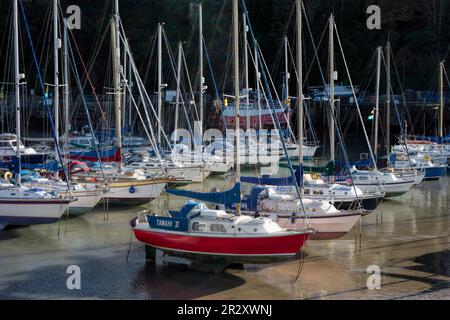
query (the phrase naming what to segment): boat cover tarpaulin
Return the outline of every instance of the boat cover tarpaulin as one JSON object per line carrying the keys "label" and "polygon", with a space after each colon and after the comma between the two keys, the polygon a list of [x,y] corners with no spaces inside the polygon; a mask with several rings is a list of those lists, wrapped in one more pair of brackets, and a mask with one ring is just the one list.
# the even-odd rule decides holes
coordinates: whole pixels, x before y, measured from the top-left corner
{"label": "boat cover tarpaulin", "polygon": [[246,183],[258,185],[279,186],[288,186],[295,185],[296,182],[299,187],[303,184],[303,172],[302,167],[297,166],[295,173],[295,179],[291,176],[283,177],[279,178],[263,177],[241,177],[241,182]]}
{"label": "boat cover tarpaulin", "polygon": [[224,192],[218,192],[202,193],[190,191],[180,190],[167,190],[167,194],[168,193],[172,195],[184,197],[197,200],[216,204],[220,204],[225,205],[227,209],[234,209],[236,204],[240,203],[241,199],[241,193],[240,195],[241,187],[240,183],[237,183],[234,188],[228,191]]}

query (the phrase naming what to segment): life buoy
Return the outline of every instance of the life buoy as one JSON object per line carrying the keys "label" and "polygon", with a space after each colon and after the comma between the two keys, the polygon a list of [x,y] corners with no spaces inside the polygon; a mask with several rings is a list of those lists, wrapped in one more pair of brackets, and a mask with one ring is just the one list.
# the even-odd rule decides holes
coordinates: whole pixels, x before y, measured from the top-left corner
{"label": "life buoy", "polygon": [[12,179],[13,175],[11,172],[5,172],[3,176],[3,177],[6,181],[10,181]]}

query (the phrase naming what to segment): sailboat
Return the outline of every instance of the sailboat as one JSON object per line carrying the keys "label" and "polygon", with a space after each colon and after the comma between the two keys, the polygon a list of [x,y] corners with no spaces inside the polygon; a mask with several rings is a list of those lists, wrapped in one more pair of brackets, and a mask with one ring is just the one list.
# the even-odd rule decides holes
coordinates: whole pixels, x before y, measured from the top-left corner
{"label": "sailboat", "polygon": [[[118,0],[114,0],[114,14],[111,23],[111,35],[113,51],[114,89],[115,123],[116,131],[115,147],[118,157],[115,162],[110,162],[93,168],[89,171],[80,173],[72,176],[73,180],[79,182],[94,182],[98,184],[108,185],[108,192],[104,195],[104,199],[113,205],[125,206],[146,204],[156,199],[163,191],[167,183],[172,180],[164,171],[163,174],[148,175],[144,172],[130,166],[125,166],[122,161],[122,125],[122,113],[121,109],[122,97],[121,81],[123,77],[121,63],[121,26]],[[98,152],[96,152],[96,161],[104,162],[99,157]],[[128,54],[129,54],[128,44],[124,43]]]}
{"label": "sailboat", "polygon": [[[303,169],[304,159],[303,148],[298,148],[298,155],[299,165],[295,173],[295,177],[284,178],[259,178],[243,177],[240,181],[257,184],[243,201],[243,206],[248,210],[257,211],[259,215],[270,217],[281,226],[291,228],[299,224],[306,224],[318,231],[309,238],[313,240],[325,240],[339,238],[351,231],[363,214],[357,198],[362,193],[354,190],[344,198],[356,202],[356,206],[350,211],[339,211],[332,203],[334,197],[340,188],[336,187],[333,193],[327,195],[319,184],[311,183],[313,179],[308,179],[308,188],[304,182]],[[298,140],[303,142],[304,132],[304,120],[303,69],[302,61],[303,57],[302,30],[302,0],[296,0],[297,12],[297,45],[298,91]],[[378,201],[374,199],[376,203],[374,207],[378,206]],[[286,154],[290,166],[289,156]],[[348,189],[342,193],[348,193]],[[352,195],[356,196],[351,200]],[[330,193],[332,188],[329,188]]]}
{"label": "sailboat", "polygon": [[[163,33],[163,24],[159,23],[157,33],[157,62],[158,68],[157,115],[158,119],[157,130],[157,148],[148,148],[144,151],[137,154],[138,158],[131,163],[132,166],[143,170],[147,173],[153,172],[162,166],[169,176],[173,176],[177,184],[201,183],[210,176],[211,171],[207,165],[205,159],[200,159],[200,161],[194,161],[195,157],[189,148],[182,156],[175,153],[171,145],[169,143],[169,150],[162,150],[163,139],[166,135],[162,126],[163,113],[163,91],[166,85],[163,82],[163,42],[164,38]],[[180,44],[178,52],[177,81],[177,94],[175,118],[175,136],[178,129],[178,113],[181,97],[181,81],[182,45]],[[203,115],[203,90],[200,99],[200,114]],[[162,160],[153,155],[158,153],[162,156]],[[199,122],[202,123],[203,119]]]}
{"label": "sailboat", "polygon": [[[20,162],[21,156],[20,148],[17,148],[17,158],[19,162],[15,173],[16,177],[14,185],[8,182],[2,182],[0,185],[0,231],[9,225],[25,225],[44,224],[57,222],[69,207],[70,203],[74,200],[73,197],[64,197],[60,195],[35,188],[28,188],[22,185],[21,180]],[[19,5],[18,0],[13,0],[13,7],[14,62],[15,90],[16,126],[16,142],[19,147],[21,138],[21,108],[20,91],[21,81],[24,77],[24,74],[20,73],[19,54]],[[28,30],[28,37],[31,37]]]}
{"label": "sailboat", "polygon": [[[380,94],[379,96],[381,67],[381,46],[377,50],[377,87],[375,113],[375,143],[373,149],[369,141],[366,129],[364,125],[357,100],[355,90],[353,93],[356,103],[365,138],[370,151],[371,160],[370,165],[374,165],[374,170],[359,170],[355,165],[346,170],[348,175],[335,176],[329,177],[329,181],[345,184],[351,183],[365,193],[379,192],[384,193],[386,198],[398,197],[409,192],[414,185],[416,185],[418,178],[416,173],[408,174],[401,174],[397,175],[393,172],[389,171],[384,172],[379,170],[376,162],[376,158],[378,150],[378,133]],[[335,79],[334,62],[334,58],[330,58],[330,98],[333,104],[335,100],[334,95],[334,83]],[[330,130],[331,136],[331,150],[332,160],[334,163],[334,141],[335,131],[334,124]],[[330,35],[330,40],[334,38],[335,23],[333,15],[331,16],[329,25]],[[330,57],[334,57],[334,48],[333,41],[330,41]]]}
{"label": "sailboat", "polygon": [[[136,238],[147,246],[161,250],[165,253],[199,258],[216,258],[225,259],[229,263],[236,263],[259,262],[263,263],[292,258],[298,254],[302,247],[314,230],[309,228],[298,228],[294,230],[289,230],[282,228],[274,222],[266,218],[245,216],[241,215],[240,175],[239,152],[236,152],[236,183],[234,188],[228,192],[222,193],[199,194],[200,198],[206,197],[209,201],[235,208],[235,214],[230,214],[222,210],[211,210],[203,203],[189,201],[180,212],[171,212],[169,217],[163,217],[149,214],[144,222],[133,220],[132,225]],[[239,27],[238,0],[233,0],[234,73],[236,116],[236,147],[239,151],[240,140],[239,107]]]}
{"label": "sailboat", "polygon": [[[421,170],[425,172],[424,180],[438,180],[445,175],[450,157],[450,153],[446,150],[445,145],[441,145],[428,141],[421,141],[409,140],[405,137],[402,145],[393,146],[393,161],[395,168],[404,168]],[[445,108],[444,87],[444,77],[445,69],[444,62],[440,62],[439,66],[440,82],[440,101],[439,134],[439,140],[444,141],[444,112]]]}

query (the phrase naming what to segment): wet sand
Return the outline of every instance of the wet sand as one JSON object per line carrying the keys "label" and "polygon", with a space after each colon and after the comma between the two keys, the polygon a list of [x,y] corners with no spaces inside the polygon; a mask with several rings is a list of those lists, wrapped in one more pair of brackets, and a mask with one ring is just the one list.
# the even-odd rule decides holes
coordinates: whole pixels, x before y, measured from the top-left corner
{"label": "wet sand", "polygon": [[[145,208],[111,209],[107,216],[100,207],[94,212],[83,217],[62,221],[58,224],[9,229],[0,233],[0,299],[247,299],[450,299],[450,198],[449,177],[437,182],[426,182],[400,198],[382,203],[376,213],[362,219],[360,233],[358,229],[340,240],[307,243],[305,259],[267,266],[246,265],[243,269],[231,269],[222,274],[209,274],[188,270],[182,266],[161,267],[144,261],[144,247],[133,239],[128,264],[126,260],[131,233],[129,221]],[[382,273],[381,290],[367,290],[367,267],[378,264]],[[81,290],[68,290],[65,283],[70,275],[65,272],[69,265],[78,265],[81,270]],[[165,195],[150,207],[162,211],[170,200],[170,209],[175,209],[184,202]],[[205,186],[197,185],[194,189],[208,191],[214,186],[224,186],[224,178],[213,178],[208,180]],[[299,280],[294,281],[300,266],[301,272]],[[356,240],[361,233],[361,245]]]}

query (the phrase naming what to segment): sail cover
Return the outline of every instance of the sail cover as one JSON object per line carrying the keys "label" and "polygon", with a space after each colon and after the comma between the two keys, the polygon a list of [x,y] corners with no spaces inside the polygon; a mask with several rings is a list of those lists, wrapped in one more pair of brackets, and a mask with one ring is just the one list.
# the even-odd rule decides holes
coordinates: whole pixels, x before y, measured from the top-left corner
{"label": "sail cover", "polygon": [[290,176],[278,178],[262,177],[241,177],[241,182],[246,183],[258,185],[277,186],[288,186],[297,184],[300,187],[303,183],[303,168],[298,166],[295,172],[295,177]]}
{"label": "sail cover", "polygon": [[236,204],[240,203],[241,199],[241,193],[240,195],[241,186],[238,182],[234,187],[234,188],[228,191],[224,192],[220,192],[202,193],[190,191],[180,190],[167,190],[167,193],[174,195],[207,202],[212,203],[225,205],[227,209],[234,209]]}

